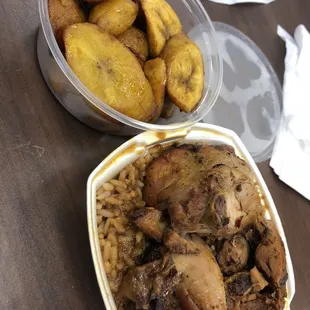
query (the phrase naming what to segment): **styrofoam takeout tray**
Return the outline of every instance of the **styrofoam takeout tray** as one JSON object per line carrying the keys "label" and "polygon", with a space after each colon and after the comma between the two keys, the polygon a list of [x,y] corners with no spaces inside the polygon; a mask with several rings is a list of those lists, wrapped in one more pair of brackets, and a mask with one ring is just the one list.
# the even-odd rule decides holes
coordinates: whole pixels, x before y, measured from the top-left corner
{"label": "styrofoam takeout tray", "polygon": [[255,174],[258,189],[260,193],[262,203],[268,207],[270,212],[266,212],[266,218],[272,218],[276,225],[284,244],[285,249],[288,275],[287,288],[287,301],[285,309],[290,309],[290,304],[295,293],[295,282],[293,269],[290,255],[286,239],[279,215],[269,191],[264,180],[255,163],[239,138],[234,132],[217,126],[204,124],[197,124],[190,129],[166,133],[146,132],[136,136],[125,143],[118,148],[102,161],[89,177],[87,184],[87,209],[88,227],[92,256],[96,274],[101,293],[107,310],[117,309],[116,308],[104,269],[102,260],[97,227],[96,214],[96,192],[103,182],[107,182],[118,174],[124,167],[133,162],[151,147],[157,144],[170,143],[174,141],[180,143],[191,143],[220,144],[228,144],[234,147],[236,154],[247,162]]}

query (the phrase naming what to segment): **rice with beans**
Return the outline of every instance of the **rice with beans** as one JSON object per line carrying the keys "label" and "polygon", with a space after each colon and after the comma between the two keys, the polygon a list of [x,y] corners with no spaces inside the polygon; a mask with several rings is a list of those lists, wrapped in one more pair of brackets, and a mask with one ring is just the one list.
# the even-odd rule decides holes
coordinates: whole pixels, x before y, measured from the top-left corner
{"label": "rice with beans", "polygon": [[143,201],[142,192],[144,184],[143,182],[146,168],[164,149],[162,146],[158,145],[149,150],[147,154],[139,158],[132,164],[127,165],[119,174],[116,178],[109,181],[101,185],[96,194],[96,205],[97,223],[99,238],[99,242],[102,254],[104,268],[108,278],[110,287],[113,294],[117,293],[123,275],[129,267],[134,266],[138,257],[144,252],[145,246],[145,239],[143,234],[140,230],[130,223],[127,216],[129,212],[137,208],[145,207],[146,203]]}

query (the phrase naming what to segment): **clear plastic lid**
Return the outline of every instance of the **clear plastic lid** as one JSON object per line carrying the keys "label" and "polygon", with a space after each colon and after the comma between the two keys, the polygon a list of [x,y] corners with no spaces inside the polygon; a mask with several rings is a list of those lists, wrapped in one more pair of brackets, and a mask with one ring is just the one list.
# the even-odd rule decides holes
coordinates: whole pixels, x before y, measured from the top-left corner
{"label": "clear plastic lid", "polygon": [[[203,118],[203,122],[223,126],[236,132],[244,143],[256,162],[261,162],[270,158],[271,156],[276,134],[279,126],[281,116],[282,104],[282,92],[279,80],[270,63],[266,57],[253,41],[237,29],[226,24],[215,22],[214,25],[217,35],[219,51],[223,61],[223,82],[219,97],[210,112]],[[197,37],[198,42],[200,40],[196,34],[192,32],[191,37]]]}

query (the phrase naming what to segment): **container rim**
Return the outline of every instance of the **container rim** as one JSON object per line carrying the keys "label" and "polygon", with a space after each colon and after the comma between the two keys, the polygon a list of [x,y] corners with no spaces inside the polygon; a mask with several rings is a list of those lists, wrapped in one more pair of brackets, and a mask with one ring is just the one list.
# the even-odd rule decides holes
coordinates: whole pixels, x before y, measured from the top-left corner
{"label": "container rim", "polygon": [[[66,77],[77,90],[83,96],[92,104],[102,112],[128,126],[142,130],[163,131],[169,131],[187,128],[192,126],[198,122],[210,111],[218,97],[222,85],[223,69],[222,60],[219,53],[216,37],[216,33],[213,25],[205,9],[199,0],[194,0],[210,28],[210,32],[209,36],[211,44],[215,54],[213,58],[218,70],[218,80],[215,89],[213,90],[209,99],[210,104],[206,105],[203,104],[210,92],[208,89],[198,105],[199,113],[194,113],[192,118],[185,121],[167,125],[163,125],[148,123],[136,120],[117,111],[105,103],[91,92],[76,76],[67,63],[56,41],[50,21],[49,17],[48,4],[48,0],[38,0],[40,20],[44,35],[50,50],[55,60]],[[211,70],[214,70],[215,66],[211,66]]]}

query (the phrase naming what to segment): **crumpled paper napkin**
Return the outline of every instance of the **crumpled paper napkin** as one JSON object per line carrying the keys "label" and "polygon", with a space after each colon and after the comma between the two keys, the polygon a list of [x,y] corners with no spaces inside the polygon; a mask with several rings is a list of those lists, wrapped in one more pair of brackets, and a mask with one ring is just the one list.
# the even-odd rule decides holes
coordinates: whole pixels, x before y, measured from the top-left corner
{"label": "crumpled paper napkin", "polygon": [[282,181],[310,200],[310,92],[310,35],[304,25],[299,25],[296,29],[293,37],[289,34],[280,26],[278,26],[277,34],[285,41],[286,47],[285,68],[283,90],[283,112],[280,126],[273,152],[270,165]]}
{"label": "crumpled paper napkin", "polygon": [[254,3],[267,4],[272,2],[276,0],[208,0],[212,2],[219,3],[229,5],[239,4],[242,3]]}

